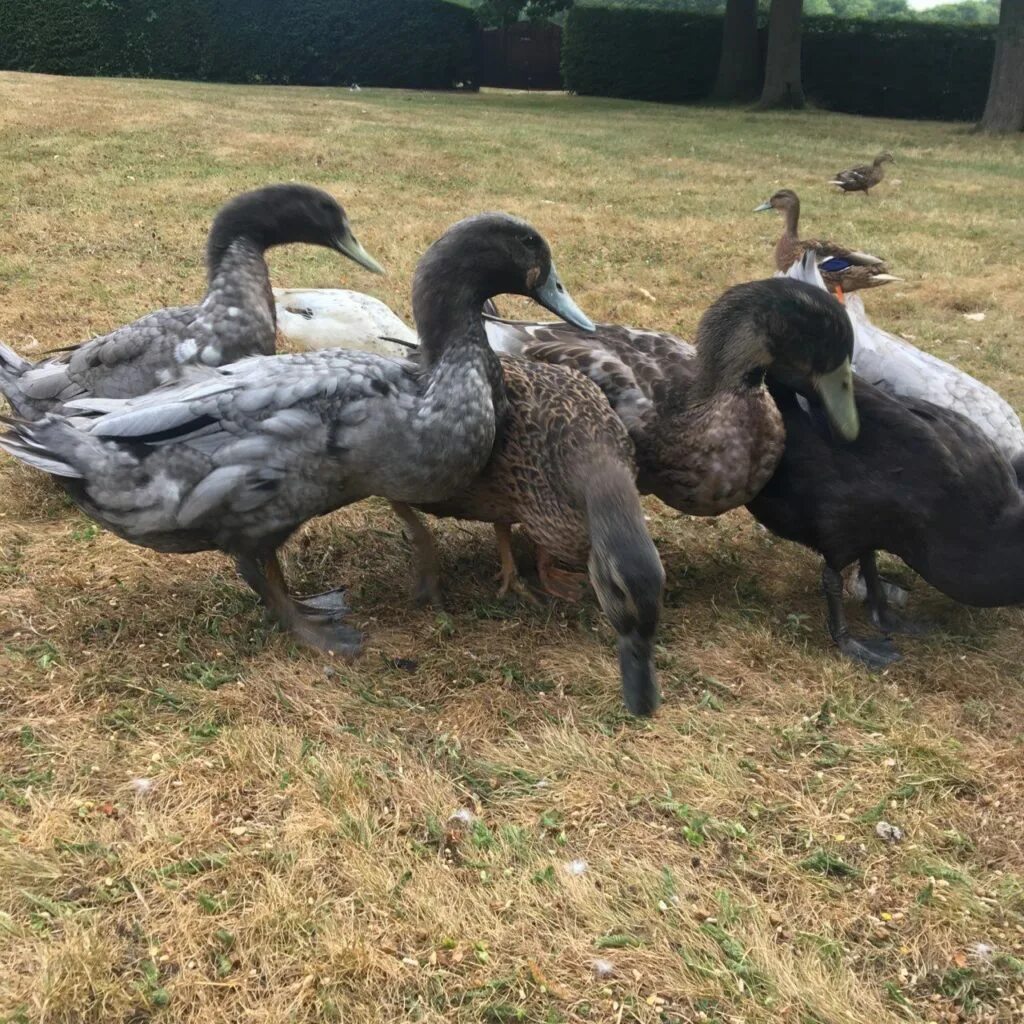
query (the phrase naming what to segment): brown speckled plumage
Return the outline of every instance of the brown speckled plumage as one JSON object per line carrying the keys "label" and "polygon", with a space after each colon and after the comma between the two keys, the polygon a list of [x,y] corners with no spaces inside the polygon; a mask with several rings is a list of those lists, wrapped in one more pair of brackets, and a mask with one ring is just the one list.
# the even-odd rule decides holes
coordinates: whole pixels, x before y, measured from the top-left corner
{"label": "brown speckled plumage", "polygon": [[781,416],[764,383],[766,373],[777,372],[813,391],[815,376],[829,371],[849,358],[851,332],[847,318],[833,300],[801,283],[778,278],[730,288],[705,314],[699,325],[697,348],[673,335],[599,323],[595,334],[583,334],[565,325],[487,321],[488,339],[492,345],[537,361],[571,367],[597,384],[628,430],[635,445],[639,487],[686,514],[714,516],[750,501],[770,478],[782,454],[785,439]]}
{"label": "brown speckled plumage", "polygon": [[431,515],[510,525],[520,523],[530,539],[566,565],[585,566],[590,548],[584,494],[589,475],[617,466],[630,477],[634,476],[633,447],[625,429],[597,386],[578,373],[558,367],[505,358],[502,362],[509,407],[503,432],[482,475],[446,502],[418,507]]}
{"label": "brown speckled plumage", "polygon": [[[784,273],[810,250],[814,253],[822,278],[831,291],[839,293],[877,287],[899,279],[890,274],[884,261],[872,254],[850,249],[828,240],[799,238],[800,201],[796,193],[787,188],[773,194],[764,207],[776,210],[785,218],[784,232],[775,246],[774,255],[777,269]],[[840,269],[828,269],[831,262],[846,264]]]}
{"label": "brown speckled plumage", "polygon": [[867,195],[870,189],[879,184],[884,178],[884,162],[895,162],[893,156],[886,151],[877,155],[871,164],[861,164],[837,173],[830,183],[836,185],[843,193],[860,191]]}

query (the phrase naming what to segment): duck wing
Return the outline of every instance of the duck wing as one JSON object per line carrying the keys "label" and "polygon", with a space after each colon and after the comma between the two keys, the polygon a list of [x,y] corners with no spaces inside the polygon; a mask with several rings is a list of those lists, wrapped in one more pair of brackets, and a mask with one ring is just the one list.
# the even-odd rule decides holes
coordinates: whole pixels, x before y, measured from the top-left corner
{"label": "duck wing", "polygon": [[642,435],[652,421],[655,405],[680,375],[691,377],[695,348],[673,335],[608,324],[598,324],[593,334],[584,334],[567,325],[556,323],[522,323],[487,319],[485,323],[489,341],[498,351],[576,370],[598,385],[632,436]]}
{"label": "duck wing", "polygon": [[871,267],[881,270],[885,268],[885,260],[866,252],[850,249],[828,240],[804,239],[801,243],[805,250],[811,250],[817,255],[819,270],[828,273],[838,273],[855,266]]}
{"label": "duck wing", "polygon": [[368,467],[359,462],[373,446],[365,441],[379,427],[381,403],[410,404],[420,384],[415,366],[362,353],[326,351],[314,354],[251,358],[218,370],[192,370],[188,381],[164,387],[135,400],[89,398],[71,402],[72,421],[50,416],[39,424],[15,425],[16,438],[3,444],[14,455],[46,471],[81,480],[88,512],[123,536],[150,544],[152,535],[169,536],[182,531],[202,531],[223,548],[236,536],[263,537],[289,531],[304,520],[365,496]]}
{"label": "duck wing", "polygon": [[870,321],[858,296],[849,296],[847,302],[847,311],[855,330],[854,369],[857,374],[883,390],[901,398],[925,401],[960,414],[975,424],[1010,460],[1024,452],[1024,427],[1010,404],[991,388],[950,364],[879,328]]}
{"label": "duck wing", "polygon": [[870,185],[873,168],[872,165],[857,165],[857,166],[838,172],[833,179],[832,183],[856,187],[862,187],[866,184]]}

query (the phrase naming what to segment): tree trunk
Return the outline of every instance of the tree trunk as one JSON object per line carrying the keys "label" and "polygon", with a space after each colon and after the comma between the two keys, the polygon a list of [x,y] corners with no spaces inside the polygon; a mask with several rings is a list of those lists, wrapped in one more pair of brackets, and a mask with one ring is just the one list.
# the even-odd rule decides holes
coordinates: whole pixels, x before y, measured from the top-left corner
{"label": "tree trunk", "polygon": [[1024,0],[1002,0],[993,66],[989,92],[983,116],[979,126],[979,130],[995,133],[1024,131]]}
{"label": "tree trunk", "polygon": [[805,105],[801,81],[801,20],[803,0],[772,0],[770,13],[764,86],[759,105],[762,109],[781,108],[799,109]]}
{"label": "tree trunk", "polygon": [[721,53],[716,81],[712,95],[714,99],[726,101],[747,101],[756,98],[761,83],[760,58],[757,35],[757,0],[727,0],[724,21]]}

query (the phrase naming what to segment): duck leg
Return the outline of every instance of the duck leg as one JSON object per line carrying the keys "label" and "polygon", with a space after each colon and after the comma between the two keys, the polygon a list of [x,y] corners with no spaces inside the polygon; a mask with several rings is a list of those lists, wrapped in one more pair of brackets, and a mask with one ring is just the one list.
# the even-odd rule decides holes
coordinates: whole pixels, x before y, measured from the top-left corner
{"label": "duck leg", "polygon": [[404,525],[414,550],[417,570],[417,579],[414,590],[414,602],[423,608],[429,604],[439,611],[443,607],[440,590],[439,577],[439,563],[432,533],[414,509],[405,503],[391,502],[391,507]]}
{"label": "duck leg", "polygon": [[923,636],[933,632],[933,627],[929,624],[906,619],[890,609],[886,584],[878,574],[875,553],[872,552],[860,559],[860,574],[863,581],[866,593],[864,600],[872,621],[878,629],[887,634],[894,633],[913,636]]}
{"label": "duck leg", "polygon": [[512,536],[511,525],[504,523],[494,523],[494,530],[502,567],[494,579],[501,581],[497,597],[504,599],[511,591],[524,598],[530,603],[536,605],[537,600],[519,574],[512,548]]}
{"label": "duck leg", "polygon": [[[308,599],[305,603],[298,602],[289,595],[276,550],[258,555],[248,554],[237,556],[236,563],[239,573],[258,595],[271,616],[304,645],[351,659],[360,653],[363,639],[360,632],[340,623],[345,612],[339,612],[335,592]],[[347,610],[343,596],[339,604]]]}
{"label": "duck leg", "polygon": [[898,660],[900,655],[888,639],[870,640],[857,638],[850,634],[843,604],[843,586],[841,573],[824,563],[822,571],[822,586],[828,608],[828,632],[844,655],[865,665],[871,669],[881,669]]}
{"label": "duck leg", "polygon": [[554,560],[547,550],[538,546],[537,553],[537,565],[539,578],[546,593],[556,598],[571,602],[577,602],[582,598],[588,579],[586,573],[574,572],[559,568],[554,565]]}

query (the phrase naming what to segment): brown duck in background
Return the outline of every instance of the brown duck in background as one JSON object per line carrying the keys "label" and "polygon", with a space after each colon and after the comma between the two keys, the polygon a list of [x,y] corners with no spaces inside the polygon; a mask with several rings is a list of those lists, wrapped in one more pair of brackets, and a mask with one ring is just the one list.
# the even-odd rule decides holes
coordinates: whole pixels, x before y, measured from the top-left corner
{"label": "brown duck in background", "polygon": [[800,212],[800,202],[797,194],[788,188],[776,192],[765,202],[755,208],[755,212],[778,211],[785,219],[784,231],[775,248],[775,261],[778,270],[784,273],[810,251],[814,251],[818,268],[826,284],[842,300],[844,292],[877,287],[900,279],[890,274],[883,260],[871,254],[847,248],[827,240],[801,239],[798,232]]}
{"label": "brown duck in background", "polygon": [[[502,432],[484,472],[447,501],[415,506],[434,516],[493,523],[502,560],[500,597],[510,590],[529,594],[518,574],[511,546],[511,526],[519,522],[537,546],[538,573],[543,587],[550,595],[568,600],[579,599],[586,576],[555,566],[588,566],[590,580],[601,607],[618,634],[619,661],[625,703],[633,714],[652,714],[658,704],[658,694],[653,661],[653,645],[660,612],[664,573],[658,553],[648,533],[636,485],[633,446],[623,425],[597,386],[573,370],[503,357],[502,362],[508,408]],[[431,534],[410,506],[393,502],[393,508],[407,526],[417,553],[420,597],[438,600],[437,561]]]}
{"label": "brown duck in background", "polygon": [[879,184],[884,179],[884,163],[889,162],[895,163],[892,153],[884,152],[876,156],[871,164],[858,165],[846,170],[838,172],[829,183],[838,186],[843,193],[860,191],[869,196],[869,190]]}

